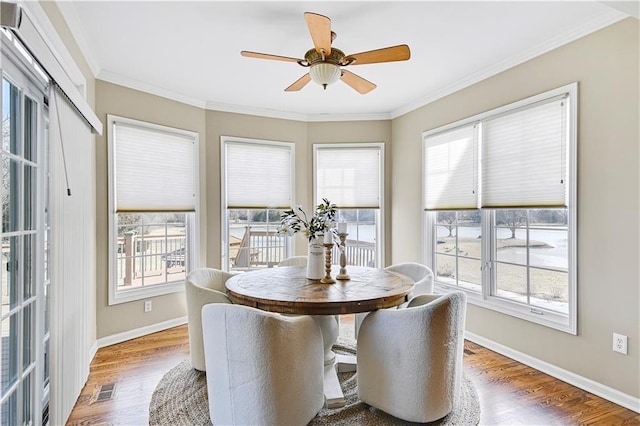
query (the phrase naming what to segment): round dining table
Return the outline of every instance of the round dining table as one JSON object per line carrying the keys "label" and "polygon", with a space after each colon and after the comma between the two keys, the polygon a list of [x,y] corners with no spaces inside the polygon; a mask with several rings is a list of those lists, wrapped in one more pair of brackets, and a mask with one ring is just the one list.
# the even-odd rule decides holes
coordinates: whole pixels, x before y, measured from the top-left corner
{"label": "round dining table", "polygon": [[[372,311],[397,306],[407,301],[414,287],[414,281],[405,275],[383,269],[353,266],[348,266],[349,279],[329,284],[306,278],[306,266],[289,266],[256,270],[236,275],[225,282],[227,294],[233,303],[254,307],[262,310],[287,314],[311,315],[319,325],[323,335],[325,398],[327,408],[335,408],[345,406],[344,397],[337,376],[338,371],[355,370],[355,357],[334,354],[332,347],[337,340],[338,330],[337,315]],[[340,267],[333,265],[333,277]]]}

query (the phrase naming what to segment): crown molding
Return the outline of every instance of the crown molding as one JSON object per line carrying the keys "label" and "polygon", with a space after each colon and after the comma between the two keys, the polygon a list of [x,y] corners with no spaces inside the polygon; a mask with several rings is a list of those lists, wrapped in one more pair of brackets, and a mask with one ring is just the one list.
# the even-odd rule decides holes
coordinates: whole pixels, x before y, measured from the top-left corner
{"label": "crown molding", "polygon": [[94,77],[95,78],[101,70],[98,62],[93,54],[89,43],[88,43],[78,16],[72,2],[56,0],[55,3],[70,30]]}
{"label": "crown molding", "polygon": [[189,105],[205,109],[207,103],[203,100],[187,96],[173,91],[124,76],[102,69],[95,78],[104,81],[150,94],[162,97]]}
{"label": "crown molding", "polygon": [[207,110],[245,114],[257,116],[290,120],[308,122],[348,121],[365,121],[390,120],[390,115],[388,112],[374,113],[355,113],[335,114],[331,113],[309,114],[305,114],[278,110],[274,110],[245,106],[228,104],[213,102],[207,102],[206,107]]}
{"label": "crown molding", "polygon": [[538,45],[507,58],[442,88],[427,94],[404,106],[390,112],[392,120],[396,118],[458,91],[477,83],[562,46],[619,21],[627,17],[627,14],[612,9],[608,12],[597,17],[572,30],[548,40]]}

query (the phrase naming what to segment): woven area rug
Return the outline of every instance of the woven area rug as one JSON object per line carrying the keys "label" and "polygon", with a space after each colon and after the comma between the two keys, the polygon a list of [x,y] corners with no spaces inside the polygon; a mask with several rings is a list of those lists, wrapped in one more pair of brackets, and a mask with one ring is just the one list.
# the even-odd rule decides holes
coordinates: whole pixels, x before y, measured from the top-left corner
{"label": "woven area rug", "polygon": [[[211,425],[207,395],[205,374],[192,368],[188,357],[171,370],[161,379],[152,396],[149,412],[150,426],[181,425],[188,426]],[[361,402],[357,395],[357,381],[355,373],[340,373],[339,378],[346,402],[345,407],[337,409],[322,409],[309,425],[315,426],[330,425],[406,425],[411,423],[400,420]],[[436,422],[428,423],[430,425],[478,425],[480,418],[480,408],[478,396],[474,386],[468,378],[464,377],[458,402],[452,413]],[[341,339],[333,348],[336,353],[355,354],[355,347]]]}

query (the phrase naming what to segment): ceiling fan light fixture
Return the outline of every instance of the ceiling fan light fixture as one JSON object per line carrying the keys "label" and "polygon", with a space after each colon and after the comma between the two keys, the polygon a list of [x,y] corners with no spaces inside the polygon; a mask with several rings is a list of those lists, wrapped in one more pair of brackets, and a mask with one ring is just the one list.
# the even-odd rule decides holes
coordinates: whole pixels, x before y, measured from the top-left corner
{"label": "ceiling fan light fixture", "polygon": [[327,85],[331,84],[335,82],[340,78],[341,74],[341,70],[339,65],[331,63],[325,62],[321,62],[312,65],[309,71],[312,81],[313,81],[322,86],[326,90]]}

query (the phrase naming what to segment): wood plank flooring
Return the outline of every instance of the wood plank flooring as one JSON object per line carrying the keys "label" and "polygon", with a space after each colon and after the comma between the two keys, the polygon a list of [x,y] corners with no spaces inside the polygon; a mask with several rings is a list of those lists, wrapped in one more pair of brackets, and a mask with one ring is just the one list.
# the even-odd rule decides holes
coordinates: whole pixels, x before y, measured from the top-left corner
{"label": "wood plank flooring", "polygon": [[[465,344],[464,366],[465,372],[475,385],[481,399],[481,425],[640,425],[640,415],[489,350],[467,340]],[[153,391],[164,374],[189,355],[187,325],[185,325],[100,349],[92,362],[88,381],[80,396],[68,421],[68,425],[148,425],[148,409]],[[96,401],[100,394],[100,386],[116,383],[113,398],[102,401]],[[352,324],[352,319],[346,316],[347,327]]]}

